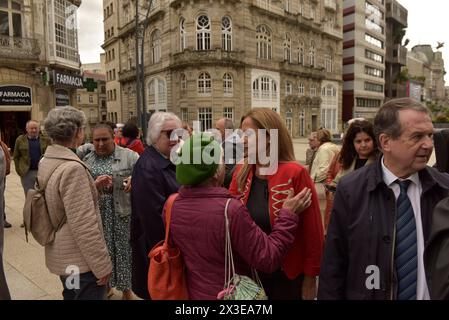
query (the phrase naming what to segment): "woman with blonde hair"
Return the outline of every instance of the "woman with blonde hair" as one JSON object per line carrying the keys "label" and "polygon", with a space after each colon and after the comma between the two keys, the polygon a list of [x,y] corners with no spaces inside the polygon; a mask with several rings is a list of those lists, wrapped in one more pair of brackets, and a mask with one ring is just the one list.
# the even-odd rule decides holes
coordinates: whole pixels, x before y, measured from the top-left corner
{"label": "woman with blonde hair", "polygon": [[315,185],[316,192],[317,192],[322,220],[324,226],[327,199],[326,196],[325,184],[329,168],[335,155],[339,154],[340,147],[331,142],[331,134],[328,130],[324,129],[319,129],[316,134],[319,142],[319,146],[317,150],[313,161],[311,165],[310,171],[310,175]]}
{"label": "woman with blonde hair", "polygon": [[[305,188],[311,189],[312,193],[311,204],[300,217],[294,241],[282,263],[282,267],[270,274],[259,273],[268,297],[272,299],[314,299],[316,295],[316,277],[319,273],[323,244],[323,230],[317,197],[314,186],[306,169],[295,160],[292,140],[284,123],[278,114],[270,109],[260,108],[254,108],[242,118],[241,128],[244,133],[244,140],[245,156],[244,161],[236,166],[230,189],[232,194],[241,196],[241,200],[247,207],[253,220],[265,233],[270,234],[277,222],[277,216],[290,190],[297,194]],[[266,173],[268,165],[264,165],[260,156],[264,152],[268,153],[271,159],[277,157],[277,168],[276,172]],[[277,130],[278,136],[277,141],[272,141],[274,132],[270,130]],[[260,147],[257,143],[265,138],[265,146]],[[277,148],[277,154],[270,153]],[[253,148],[255,142],[258,146]]]}

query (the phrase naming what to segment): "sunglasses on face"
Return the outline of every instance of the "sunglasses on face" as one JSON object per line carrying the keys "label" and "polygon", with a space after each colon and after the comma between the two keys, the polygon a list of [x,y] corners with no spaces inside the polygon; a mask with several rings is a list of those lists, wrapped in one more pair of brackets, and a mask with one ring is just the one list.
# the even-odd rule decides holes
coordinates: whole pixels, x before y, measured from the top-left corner
{"label": "sunglasses on face", "polygon": [[164,133],[169,140],[172,136],[173,132],[174,132],[176,137],[179,138],[181,138],[183,134],[183,130],[181,129],[172,129],[168,130],[161,130],[161,134]]}

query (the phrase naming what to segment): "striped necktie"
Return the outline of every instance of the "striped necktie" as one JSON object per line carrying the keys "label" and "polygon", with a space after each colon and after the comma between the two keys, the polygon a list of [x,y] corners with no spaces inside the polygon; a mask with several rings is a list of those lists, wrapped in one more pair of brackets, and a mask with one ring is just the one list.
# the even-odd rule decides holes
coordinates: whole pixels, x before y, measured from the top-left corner
{"label": "striped necktie", "polygon": [[395,247],[395,261],[398,283],[397,300],[415,300],[417,291],[417,240],[416,223],[414,213],[411,202],[407,194],[408,185],[412,182],[409,180],[402,181],[396,180],[400,187],[400,194],[397,200],[396,236]]}

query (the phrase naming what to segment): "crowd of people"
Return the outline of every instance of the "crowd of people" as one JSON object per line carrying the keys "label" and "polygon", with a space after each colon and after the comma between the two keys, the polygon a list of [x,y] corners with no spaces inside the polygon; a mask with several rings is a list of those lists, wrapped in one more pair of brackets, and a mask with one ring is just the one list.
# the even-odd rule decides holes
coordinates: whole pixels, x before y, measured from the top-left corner
{"label": "crowd of people", "polygon": [[[63,299],[106,299],[113,288],[122,292],[123,299],[151,299],[148,288],[149,251],[165,237],[165,204],[170,195],[177,194],[172,207],[169,240],[180,249],[185,266],[189,299],[216,299],[224,284],[225,274],[226,210],[236,273],[252,277],[257,274],[268,298],[273,300],[328,299],[424,300],[449,298],[449,255],[447,251],[449,220],[448,133],[435,131],[427,108],[411,98],[390,100],[380,108],[373,122],[358,118],[349,122],[340,145],[333,143],[331,133],[324,128],[310,134],[305,166],[296,161],[291,137],[280,115],[271,109],[255,108],[244,114],[237,129],[231,119],[224,118],[217,120],[214,132],[195,132],[171,112],[155,112],[149,120],[146,141],[142,140],[137,125],[130,123],[119,126],[109,123],[98,124],[92,130],[92,141],[84,141],[86,118],[82,112],[72,107],[57,108],[50,111],[44,122],[45,135],[40,134],[38,122],[31,120],[26,124],[26,134],[18,138],[14,149],[13,160],[25,193],[37,183],[47,181],[45,197],[50,217],[59,221],[53,241],[45,246],[46,265],[51,272],[61,278]],[[0,207],[5,223],[0,225],[0,299],[10,299],[2,261],[3,227],[8,227],[4,207],[5,176],[9,171],[9,149],[3,145],[0,149]],[[77,266],[80,279],[79,287],[67,286],[67,266]],[[268,154],[276,159],[276,171],[270,172],[262,156]],[[437,162],[435,167],[427,166],[435,142]],[[269,134],[277,129],[277,140],[273,142]],[[378,272],[370,283],[371,272]]]}

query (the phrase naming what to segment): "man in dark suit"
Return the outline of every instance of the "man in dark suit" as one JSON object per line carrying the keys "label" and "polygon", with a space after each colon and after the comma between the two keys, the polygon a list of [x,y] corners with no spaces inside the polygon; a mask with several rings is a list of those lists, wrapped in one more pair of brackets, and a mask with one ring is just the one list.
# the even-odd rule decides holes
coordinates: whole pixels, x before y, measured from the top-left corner
{"label": "man in dark suit", "polygon": [[427,108],[417,101],[407,98],[390,100],[381,107],[374,120],[374,131],[383,155],[377,162],[360,169],[342,178],[337,188],[320,271],[318,299],[328,299],[425,300],[430,298],[423,260],[424,247],[430,238],[433,211],[436,204],[449,194],[449,176],[426,165],[433,151],[433,125]]}
{"label": "man in dark suit", "polygon": [[449,173],[449,129],[443,129],[435,132],[434,137],[435,151],[436,159],[436,163],[435,167],[441,172]]}

